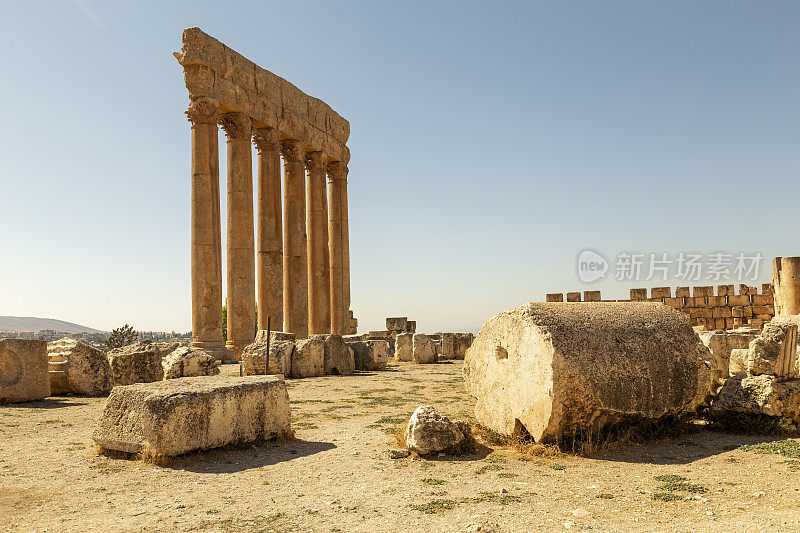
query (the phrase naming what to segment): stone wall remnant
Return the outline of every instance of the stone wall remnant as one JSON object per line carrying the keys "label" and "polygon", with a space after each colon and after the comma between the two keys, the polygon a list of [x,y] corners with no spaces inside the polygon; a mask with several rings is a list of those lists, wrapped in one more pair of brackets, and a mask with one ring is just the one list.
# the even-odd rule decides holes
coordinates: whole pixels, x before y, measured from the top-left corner
{"label": "stone wall remnant", "polygon": [[[650,298],[646,288],[638,288],[630,289],[630,298],[626,300],[602,300],[600,291],[585,291],[583,301],[629,301],[660,302],[689,315],[692,326],[702,326],[705,330],[714,331],[730,330],[743,327],[760,328],[775,316],[773,305],[774,298],[772,284],[762,284],[760,293],[758,288],[741,284],[737,296],[734,285],[717,285],[715,297],[713,286],[686,287],[677,287],[673,298],[671,287],[655,287],[650,290]],[[563,302],[563,293],[550,293],[546,295],[546,302]],[[566,293],[566,302],[581,302],[581,293],[576,292]]]}

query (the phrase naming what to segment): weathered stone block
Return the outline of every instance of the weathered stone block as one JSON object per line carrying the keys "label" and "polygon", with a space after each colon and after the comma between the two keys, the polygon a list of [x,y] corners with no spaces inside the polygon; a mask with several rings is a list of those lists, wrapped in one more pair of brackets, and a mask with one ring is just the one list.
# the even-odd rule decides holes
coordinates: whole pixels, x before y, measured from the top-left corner
{"label": "weathered stone block", "polygon": [[143,383],[161,381],[164,376],[161,359],[179,347],[177,343],[151,343],[147,341],[143,341],[112,350],[107,355],[113,378],[114,385],[128,385],[136,383]]}
{"label": "weathered stone block", "polygon": [[394,356],[396,361],[411,362],[413,359],[413,334],[409,333],[403,333],[397,335],[395,339],[395,354]]}
{"label": "weathered stone block", "polygon": [[729,284],[725,285],[717,285],[717,296],[731,296],[735,295],[735,289],[734,285]]}
{"label": "weathered stone block", "polygon": [[434,346],[432,340],[427,335],[420,333],[413,334],[413,354],[412,359],[414,363],[423,364],[436,363],[436,355]]}
{"label": "weathered stone block", "polygon": [[789,321],[778,321],[765,324],[760,334],[750,343],[747,367],[748,375],[756,375],[767,374],[776,376],[781,379],[798,378],[797,344],[798,330],[797,324]]}
{"label": "weathered stone block", "polygon": [[432,406],[422,405],[415,410],[407,423],[406,442],[408,449],[423,455],[436,452],[440,452],[458,445],[466,438],[460,426],[448,418],[439,414]]}
{"label": "weathered stone block", "polygon": [[768,305],[752,305],[754,315],[765,315],[771,317],[774,313],[773,307]]}
{"label": "weathered stone block", "polygon": [[387,340],[391,338],[391,335],[389,331],[383,330],[385,331],[369,331],[368,336],[369,339],[382,340]]}
{"label": "weathered stone block", "polygon": [[442,333],[442,345],[441,354],[443,359],[463,359],[466,353],[466,351],[471,345],[474,340],[474,334],[467,332],[458,332],[454,333]]}
{"label": "weathered stone block", "polygon": [[732,316],[732,312],[730,307],[714,307],[712,310],[712,316],[715,318],[724,318]]}
{"label": "weathered stone block", "polygon": [[744,374],[746,375],[749,356],[749,348],[735,348],[730,351],[729,368],[729,376],[735,376],[739,374]]}
{"label": "weathered stone block", "polygon": [[699,333],[699,337],[705,346],[707,346],[712,356],[711,374],[714,388],[718,388],[730,374],[732,352],[736,350],[747,350],[750,343],[757,335],[754,331],[733,332],[721,331]]}
{"label": "weathered stone block", "polygon": [[686,298],[690,297],[690,288],[688,287],[677,287],[675,293],[675,297],[682,298]]}
{"label": "weathered stone block", "polygon": [[647,288],[636,288],[634,289],[630,289],[630,300],[642,300],[647,298]]}
{"label": "weathered stone block", "polygon": [[590,302],[596,302],[601,300],[601,291],[597,290],[593,290],[591,291],[584,291],[583,296],[583,301]]}
{"label": "weathered stone block", "polygon": [[707,298],[707,305],[710,307],[719,307],[727,305],[727,300],[725,296],[711,296]]}
{"label": "weathered stone block", "polygon": [[399,332],[405,332],[407,329],[407,317],[390,317],[386,319],[386,328],[388,331]]}
{"label": "weathered stone block", "polygon": [[546,301],[549,302],[563,302],[564,300],[564,294],[562,293],[549,293],[551,294],[546,294]]}
{"label": "weathered stone block", "polygon": [[162,365],[164,372],[164,379],[171,379],[185,377],[210,376],[219,374],[219,364],[215,358],[211,355],[202,350],[184,346],[173,351],[162,360]]}
{"label": "weathered stone block", "polygon": [[347,344],[353,351],[356,370],[384,370],[388,364],[389,354],[389,343],[384,340],[368,340],[364,341],[350,342]]}
{"label": "weathered stone block", "polygon": [[693,318],[713,318],[713,313],[712,309],[708,308],[688,308],[689,316]]}
{"label": "weathered stone block", "polygon": [[16,403],[42,400],[50,395],[50,381],[48,369],[47,342],[40,340],[10,339],[0,339],[0,402]]}
{"label": "weathered stone block", "polygon": [[324,364],[325,338],[321,335],[312,335],[310,338],[297,341],[296,346],[291,358],[291,377],[296,378],[303,378],[320,376],[324,375]]}
{"label": "weathered stone block", "polygon": [[747,306],[751,305],[750,296],[746,295],[730,295],[727,300],[729,305],[734,306]]}
{"label": "weathered stone block", "polygon": [[236,443],[251,442],[283,437],[290,435],[290,414],[289,399],[283,378],[276,376],[252,376],[248,377],[200,377],[115,387],[109,397],[93,438],[101,448],[129,453],[139,453],[152,456],[174,456],[197,450],[214,448]]}
{"label": "weathered stone block", "polygon": [[295,342],[290,340],[277,340],[277,337],[273,337],[269,344],[269,351],[266,342],[254,342],[244,348],[242,352],[242,358],[243,372],[245,376],[271,374],[277,374],[285,376],[289,376],[291,372],[292,357],[295,349]]}
{"label": "weathered stone block", "polygon": [[780,381],[777,377],[770,375],[748,376],[741,373],[728,379],[720,390],[709,411],[709,416],[713,419],[722,419],[743,415],[764,415],[784,419],[797,426],[800,422],[800,380]]}
{"label": "weathered stone block", "polygon": [[676,297],[677,298],[665,298],[663,303],[671,307],[676,308],[683,308],[684,306],[684,298],[680,298]]}
{"label": "weathered stone block", "polygon": [[671,298],[672,294],[671,293],[671,287],[655,287],[651,289],[651,298],[657,299],[664,298]]}
{"label": "weathered stone block", "polygon": [[406,332],[413,333],[415,333],[416,329],[416,321],[407,321],[407,327]]}
{"label": "weathered stone block", "polygon": [[567,292],[566,295],[567,302],[580,302],[581,300],[581,293],[579,292]]}
{"label": "weathered stone block", "polygon": [[773,294],[760,294],[752,296],[752,301],[753,305],[764,306],[768,306],[771,310],[773,307]]}
{"label": "weathered stone block", "polygon": [[638,419],[657,419],[692,411],[711,397],[711,376],[706,364],[711,355],[691,327],[687,316],[665,305],[646,303],[601,303],[572,304],[529,304],[502,312],[485,323],[466,355],[464,369],[466,390],[477,399],[475,414],[481,424],[502,434],[529,433],[535,441],[558,440],[584,432],[589,427],[600,430],[606,425]]}
{"label": "weathered stone block", "polygon": [[696,286],[692,288],[693,293],[693,297],[706,297],[714,295],[714,286]]}
{"label": "weathered stone block", "polygon": [[72,394],[88,396],[99,396],[109,393],[113,385],[111,368],[105,353],[100,350],[71,338],[64,338],[47,344],[51,384],[51,394]]}
{"label": "weathered stone block", "polygon": [[706,298],[704,297],[693,297],[688,299],[687,297],[685,307],[694,308],[702,308],[707,307]]}
{"label": "weathered stone block", "polygon": [[355,363],[353,350],[348,346],[340,335],[328,334],[322,336],[324,339],[324,373],[327,375],[351,375],[355,369]]}

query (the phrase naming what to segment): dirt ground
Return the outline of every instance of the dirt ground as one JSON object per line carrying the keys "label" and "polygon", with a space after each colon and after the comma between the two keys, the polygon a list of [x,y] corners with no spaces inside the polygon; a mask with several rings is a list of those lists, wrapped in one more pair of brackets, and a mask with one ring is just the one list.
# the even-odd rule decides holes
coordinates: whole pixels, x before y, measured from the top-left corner
{"label": "dirt ground", "polygon": [[[418,405],[428,403],[453,418],[471,418],[473,401],[463,390],[460,361],[432,365],[390,364],[388,371],[288,381],[296,441],[201,452],[177,459],[166,468],[98,454],[90,436],[106,399],[54,398],[41,402],[0,407],[0,531],[394,531],[734,531],[739,530],[800,531],[800,461],[775,453],[759,453],[738,448],[742,445],[769,442],[769,438],[731,434],[701,428],[686,436],[629,447],[623,451],[592,458],[563,455],[550,458],[528,456],[513,448],[491,445],[470,456],[390,459],[386,450],[395,441],[394,430]],[[238,365],[225,365],[224,374],[238,373]],[[783,446],[796,446],[798,441],[784,441]]]}

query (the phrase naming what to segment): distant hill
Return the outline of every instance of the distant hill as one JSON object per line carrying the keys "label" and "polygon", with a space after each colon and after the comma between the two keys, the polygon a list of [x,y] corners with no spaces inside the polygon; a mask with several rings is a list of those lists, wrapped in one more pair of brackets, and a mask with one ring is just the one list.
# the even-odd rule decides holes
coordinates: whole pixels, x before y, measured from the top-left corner
{"label": "distant hill", "polygon": [[60,320],[43,318],[31,317],[0,316],[0,331],[20,331],[29,330],[37,333],[42,330],[52,330],[69,333],[99,333],[102,331],[96,329]]}

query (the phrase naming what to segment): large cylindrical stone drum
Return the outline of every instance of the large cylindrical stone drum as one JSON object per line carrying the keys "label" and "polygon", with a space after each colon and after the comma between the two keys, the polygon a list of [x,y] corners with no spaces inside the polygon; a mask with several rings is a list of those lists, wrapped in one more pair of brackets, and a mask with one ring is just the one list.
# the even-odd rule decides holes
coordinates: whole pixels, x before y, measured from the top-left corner
{"label": "large cylindrical stone drum", "polygon": [[466,390],[477,399],[475,414],[479,423],[501,434],[529,434],[537,442],[556,442],[564,438],[596,436],[611,425],[648,419],[656,420],[689,412],[698,406],[698,398],[707,396],[709,375],[702,356],[707,353],[690,324],[688,316],[660,303],[581,302],[577,303],[532,303],[504,311],[486,322],[466,353],[464,368]]}
{"label": "large cylindrical stone drum", "polygon": [[776,257],[773,261],[773,277],[774,307],[776,315],[795,315],[800,314],[800,257]]}

